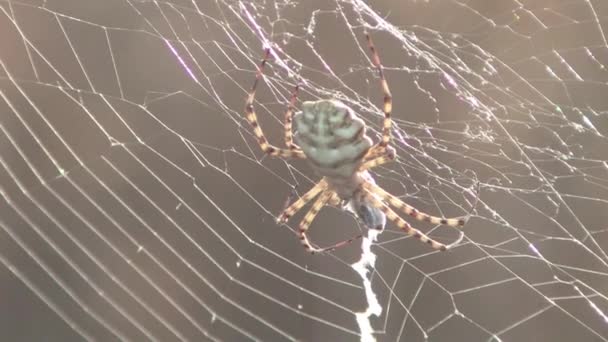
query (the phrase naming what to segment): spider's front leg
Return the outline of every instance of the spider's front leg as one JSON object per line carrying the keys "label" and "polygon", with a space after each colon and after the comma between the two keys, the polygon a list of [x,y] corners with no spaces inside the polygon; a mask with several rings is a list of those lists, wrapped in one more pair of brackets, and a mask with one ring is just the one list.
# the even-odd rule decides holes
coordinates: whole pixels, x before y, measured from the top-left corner
{"label": "spider's front leg", "polygon": [[317,184],[301,197],[293,203],[286,208],[282,212],[277,219],[277,223],[284,223],[288,221],[291,216],[292,216],[318,195],[322,191],[326,190],[327,186],[327,182],[323,179],[317,183]]}
{"label": "spider's front leg", "polygon": [[424,221],[433,224],[438,224],[456,227],[464,226],[470,217],[470,214],[466,216],[460,217],[449,218],[433,216],[420,211],[404,202],[395,196],[389,193],[377,185],[368,182],[363,184],[363,188],[369,192],[374,194],[394,207],[415,219],[419,221]]}
{"label": "spider's front leg", "polygon": [[445,251],[457,244],[461,241],[462,237],[452,244],[448,245],[438,242],[430,238],[426,235],[413,227],[407,222],[400,217],[389,206],[382,202],[376,194],[364,188],[364,199],[374,207],[380,210],[385,214],[387,218],[395,224],[408,235],[430,245],[434,249]]}
{"label": "spider's front leg", "polygon": [[329,191],[324,191],[319,197],[313,204],[311,208],[304,217],[299,226],[299,232],[301,243],[307,252],[312,254],[323,251],[322,249],[318,249],[313,247],[310,242],[306,235],[306,231],[307,232],[312,222],[316,216],[323,207],[334,195]]}
{"label": "spider's front leg", "polygon": [[300,148],[294,144],[293,140],[292,121],[293,115],[295,108],[295,103],[297,99],[299,89],[299,85],[296,85],[290,99],[289,105],[287,110],[285,114],[284,124],[285,134],[285,145],[291,150],[297,150]]}
{"label": "spider's front leg", "polygon": [[267,60],[270,54],[270,49],[266,49],[265,55],[258,69],[254,83],[249,93],[246,101],[245,110],[246,117],[253,128],[253,130],[261,149],[265,153],[272,156],[277,156],[285,158],[294,158],[305,159],[306,157],[303,151],[292,144],[291,129],[291,117],[293,113],[293,108],[296,99],[298,87],[297,87],[293,94],[287,111],[285,117],[285,123],[286,129],[285,140],[289,149],[282,149],[270,144],[264,134],[260,126],[255,112],[254,105],[255,95],[258,83],[262,78],[264,68]]}
{"label": "spider's front leg", "polygon": [[301,243],[307,252],[312,254],[332,251],[339,248],[347,245],[358,239],[362,238],[361,234],[354,236],[350,239],[344,240],[327,247],[319,248],[313,247],[306,234],[310,226],[318,213],[326,204],[337,205],[339,204],[340,200],[337,194],[331,190],[327,190],[322,193],[312,206],[311,208],[300,223],[299,231]]}

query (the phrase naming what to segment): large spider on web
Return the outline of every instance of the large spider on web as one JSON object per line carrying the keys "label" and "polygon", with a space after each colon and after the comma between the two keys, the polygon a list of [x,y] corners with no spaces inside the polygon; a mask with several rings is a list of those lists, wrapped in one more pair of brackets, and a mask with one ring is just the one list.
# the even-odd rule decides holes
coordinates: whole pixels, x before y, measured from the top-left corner
{"label": "large spider on web", "polygon": [[[270,55],[270,48],[265,49],[265,55],[257,71],[255,80],[246,100],[245,113],[263,152],[268,155],[284,158],[306,159],[314,170],[322,178],[315,186],[284,210],[276,220],[280,223],[284,223],[311,200],[319,196],[300,223],[299,232],[301,243],[308,253],[315,253],[333,250],[357,239],[360,235],[324,248],[316,248],[312,246],[306,234],[312,222],[320,210],[327,204],[338,206],[342,203],[349,203],[356,214],[368,228],[382,230],[387,218],[408,234],[438,250],[445,251],[458,243],[461,239],[449,245],[437,242],[413,227],[398,215],[389,205],[417,220],[454,227],[464,226],[471,215],[453,218],[435,217],[420,211],[379,187],[367,170],[391,161],[395,160],[395,149],[389,145],[391,138],[391,126],[392,96],[377,51],[370,36],[366,31],[365,36],[372,55],[373,62],[378,71],[384,96],[383,112],[384,117],[381,141],[374,145],[366,132],[366,126],[363,120],[350,108],[340,101],[335,99],[302,102],[302,111],[293,115],[299,88],[298,84],[294,89],[285,116],[285,149],[269,144],[258,122],[253,104],[258,83],[263,76],[263,72],[266,62]],[[296,135],[292,131],[292,120],[295,121]]]}

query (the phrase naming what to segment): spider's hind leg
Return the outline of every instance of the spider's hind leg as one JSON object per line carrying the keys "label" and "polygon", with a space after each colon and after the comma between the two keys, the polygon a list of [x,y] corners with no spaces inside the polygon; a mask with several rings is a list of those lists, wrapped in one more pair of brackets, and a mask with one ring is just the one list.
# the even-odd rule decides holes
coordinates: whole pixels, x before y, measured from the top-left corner
{"label": "spider's hind leg", "polygon": [[323,179],[317,183],[317,184],[301,197],[282,211],[282,212],[277,219],[277,223],[285,223],[292,216],[302,208],[310,201],[316,197],[319,193],[327,188],[327,182]]}
{"label": "spider's hind leg", "polygon": [[299,85],[296,85],[291,96],[288,108],[285,114],[284,124],[285,130],[285,143],[288,149],[293,150],[299,149],[293,142],[292,120],[299,89]]}
{"label": "spider's hind leg", "polygon": [[396,156],[396,153],[394,148],[390,146],[383,148],[377,146],[371,149],[367,156],[365,158],[363,163],[360,168],[361,171],[367,170],[395,160]]}
{"label": "spider's hind leg", "polygon": [[[263,152],[269,155],[287,158],[294,158],[305,159],[306,157],[303,151],[288,145],[289,149],[282,149],[270,144],[264,134],[262,129],[259,124],[254,107],[255,94],[259,83],[263,76],[263,71],[270,54],[270,49],[266,49],[264,57],[259,67],[252,87],[247,97],[245,108],[246,117],[252,127],[258,143]],[[290,112],[293,112],[288,109],[286,116],[286,121],[288,115],[291,116]],[[291,103],[295,103],[295,92],[292,98]],[[294,107],[291,104],[289,108]],[[287,137],[286,133],[286,141],[288,141]]]}

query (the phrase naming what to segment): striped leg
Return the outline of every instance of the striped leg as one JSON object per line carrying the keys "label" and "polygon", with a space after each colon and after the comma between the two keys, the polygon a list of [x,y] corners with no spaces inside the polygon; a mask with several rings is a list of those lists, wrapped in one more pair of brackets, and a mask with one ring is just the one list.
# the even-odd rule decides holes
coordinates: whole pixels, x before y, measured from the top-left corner
{"label": "striped leg", "polygon": [[258,69],[254,83],[248,95],[246,102],[245,111],[247,120],[248,120],[253,128],[254,133],[263,152],[272,156],[279,156],[285,158],[295,158],[304,159],[306,158],[304,152],[299,149],[282,149],[270,144],[266,138],[259,124],[253,105],[257,86],[262,77],[265,64],[270,54],[270,49],[266,49],[265,55]]}
{"label": "striped leg", "polygon": [[332,196],[331,192],[326,191],[322,193],[319,197],[314,203],[311,208],[300,223],[299,231],[301,243],[308,253],[309,252],[313,254],[322,250],[314,248],[310,243],[306,235],[306,231],[307,232],[312,222],[318,213],[322,208],[329,200]]}
{"label": "striped leg", "polygon": [[376,185],[367,182],[363,184],[363,188],[370,192],[375,194],[388,203],[397,209],[414,218],[417,220],[422,221],[429,222],[433,224],[440,224],[455,227],[457,227],[465,225],[469,218],[469,216],[453,218],[447,218],[432,216],[418,210],[402,201],[395,196],[387,192],[380,187]]}
{"label": "striped leg", "polygon": [[369,154],[373,157],[365,161],[364,161],[360,168],[360,171],[368,170],[383,164],[393,161],[396,157],[395,153],[395,149],[389,146],[387,146],[382,153],[375,153],[373,152]]}
{"label": "striped leg", "polygon": [[299,231],[301,243],[307,251],[312,254],[331,251],[351,243],[356,240],[362,237],[362,235],[358,235],[351,238],[323,248],[316,248],[312,246],[306,234],[315,217],[322,208],[329,202],[333,202],[337,198],[338,198],[336,193],[327,190],[326,192],[322,193],[312,206],[308,213],[304,217],[300,224]]}
{"label": "striped leg", "polygon": [[293,92],[289,103],[288,108],[285,114],[285,144],[289,149],[293,150],[299,148],[293,143],[292,120],[293,114],[299,90],[299,85],[296,85]]}
{"label": "striped leg", "polygon": [[388,83],[384,75],[383,68],[377,51],[374,45],[370,35],[366,32],[366,37],[369,48],[372,54],[372,59],[374,64],[378,71],[380,78],[382,90],[384,95],[383,110],[384,114],[383,129],[383,134],[381,142],[379,144],[380,147],[383,148],[387,147],[390,142],[391,136],[391,129],[392,123],[391,119],[392,105],[392,96],[389,88]]}
{"label": "striped leg", "polygon": [[335,207],[339,207],[341,203],[341,200],[337,193],[333,192],[332,195],[332,196],[329,201],[329,204]]}
{"label": "striped leg", "polygon": [[368,161],[376,158],[386,153],[385,148],[380,147],[377,143],[369,149],[367,153],[364,157],[363,159],[364,161]]}
{"label": "striped leg", "polygon": [[365,191],[364,198],[375,207],[381,210],[389,220],[393,222],[408,235],[416,238],[423,242],[429,244],[433,248],[438,250],[445,251],[460,241],[460,239],[455,243],[450,245],[446,245],[436,241],[414,228],[408,223],[400,217],[390,208],[379,199],[376,194],[368,190],[362,190]]}
{"label": "striped leg", "polygon": [[292,216],[314,198],[322,191],[326,189],[327,185],[326,181],[323,179],[312,188],[305,194],[284,210],[278,218],[277,221],[279,223],[284,223]]}

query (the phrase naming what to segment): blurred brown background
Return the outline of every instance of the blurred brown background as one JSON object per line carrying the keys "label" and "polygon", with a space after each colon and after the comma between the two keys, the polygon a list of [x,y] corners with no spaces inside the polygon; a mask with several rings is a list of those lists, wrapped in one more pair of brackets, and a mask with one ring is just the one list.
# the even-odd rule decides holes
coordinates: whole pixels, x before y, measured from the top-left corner
{"label": "blurred brown background", "polygon": [[[535,341],[608,340],[608,330],[600,312],[606,313],[606,179],[606,91],[608,51],[604,35],[608,8],[598,1],[368,1],[242,1],[148,1],[5,1],[0,3],[0,124],[0,188],[1,328],[7,341],[150,340],[256,340],[359,341],[354,313],[366,308],[361,281],[349,265],[360,256],[357,243],[329,255],[311,256],[304,252],[294,234],[300,214],[284,227],[273,222],[294,187],[300,195],[318,180],[305,163],[263,159],[241,111],[263,49],[262,39],[272,41],[279,60],[273,59],[258,92],[258,116],[271,142],[282,140],[281,119],[295,80],[303,82],[301,101],[336,95],[349,104],[369,123],[375,140],[380,122],[381,92],[369,63],[360,18],[375,28],[369,29],[381,55],[394,97],[395,141],[400,161],[377,171],[376,179],[385,189],[434,214],[463,215],[470,207],[473,174],[482,182],[481,203],[466,230],[465,244],[447,253],[431,253],[424,244],[405,238],[390,225],[374,249],[378,257],[372,283],[384,312],[371,320],[378,341]],[[323,210],[312,227],[311,237],[322,246],[350,237],[362,229],[351,216],[333,208]],[[457,232],[441,227],[430,234],[446,244],[458,237]]]}

